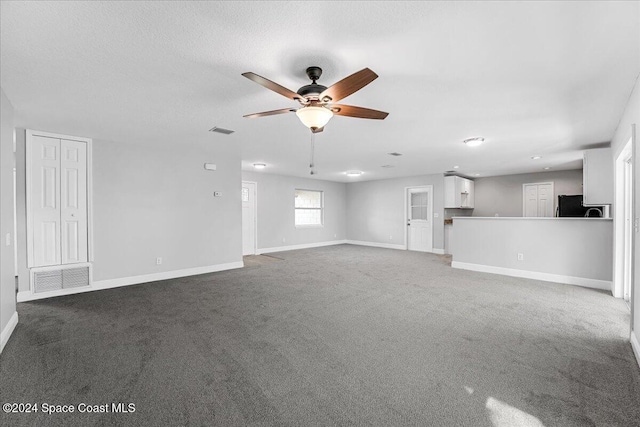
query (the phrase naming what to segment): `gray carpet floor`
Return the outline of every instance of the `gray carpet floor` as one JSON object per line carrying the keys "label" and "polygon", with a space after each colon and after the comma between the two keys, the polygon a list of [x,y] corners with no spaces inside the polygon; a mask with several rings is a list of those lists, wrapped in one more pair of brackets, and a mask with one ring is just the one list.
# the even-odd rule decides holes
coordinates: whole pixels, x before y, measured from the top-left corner
{"label": "gray carpet floor", "polygon": [[451,269],[443,256],[347,245],[277,253],[277,260],[257,261],[242,269],[18,304],[20,322],[0,358],[0,402],[101,405],[116,402],[136,404],[134,413],[0,414],[2,426],[73,426],[110,425],[134,426],[195,425],[238,426],[424,425],[443,426],[640,426],[640,372],[628,341],[630,313],[623,302],[600,290]]}

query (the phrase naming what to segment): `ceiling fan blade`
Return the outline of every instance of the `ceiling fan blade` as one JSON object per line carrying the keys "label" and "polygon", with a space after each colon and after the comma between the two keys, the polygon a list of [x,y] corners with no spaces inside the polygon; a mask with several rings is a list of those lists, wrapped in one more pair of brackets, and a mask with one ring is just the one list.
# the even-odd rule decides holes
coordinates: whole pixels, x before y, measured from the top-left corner
{"label": "ceiling fan blade", "polygon": [[347,105],[338,104],[334,104],[330,106],[331,111],[336,115],[343,116],[368,119],[376,119],[381,120],[386,118],[389,113],[381,111],[360,107]]}
{"label": "ceiling fan blade", "polygon": [[267,116],[274,115],[282,114],[296,111],[296,109],[292,108],[286,108],[282,109],[269,111],[250,114],[244,116],[242,117],[249,118],[254,118]]}
{"label": "ceiling fan blade", "polygon": [[324,128],[325,127],[320,127],[322,128],[311,128],[311,132],[315,134],[316,133],[318,133],[323,132]]}
{"label": "ceiling fan blade", "polygon": [[256,74],[251,72],[248,72],[241,74],[245,77],[261,85],[266,88],[271,90],[293,100],[298,100],[303,98],[300,95],[274,82]]}
{"label": "ceiling fan blade", "polygon": [[322,92],[319,97],[320,100],[324,100],[328,96],[334,103],[348,96],[361,89],[365,86],[370,83],[378,77],[378,75],[368,68],[366,68],[349,76],[336,83]]}

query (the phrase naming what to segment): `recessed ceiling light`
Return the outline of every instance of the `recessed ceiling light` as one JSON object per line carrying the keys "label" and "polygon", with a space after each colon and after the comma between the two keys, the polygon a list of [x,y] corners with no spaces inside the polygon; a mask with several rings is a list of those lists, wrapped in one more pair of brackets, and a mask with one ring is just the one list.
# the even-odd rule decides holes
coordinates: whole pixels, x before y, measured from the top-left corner
{"label": "recessed ceiling light", "polygon": [[361,175],[364,173],[361,171],[357,171],[353,170],[355,171],[347,171],[346,174],[347,176],[352,177],[356,177]]}
{"label": "recessed ceiling light", "polygon": [[543,158],[541,157],[543,156],[535,155],[537,156],[532,156],[531,159],[536,160]]}
{"label": "recessed ceiling light", "polygon": [[254,163],[253,165],[255,169],[264,169],[266,166],[266,164],[262,163]]}
{"label": "recessed ceiling light", "polygon": [[482,137],[472,137],[474,138],[469,138],[462,141],[468,146],[473,147],[481,145],[484,141],[485,139]]}
{"label": "recessed ceiling light", "polygon": [[481,173],[477,173],[473,175],[476,176],[476,177],[481,175],[479,174]]}
{"label": "recessed ceiling light", "polygon": [[454,169],[458,169],[460,167],[458,165],[454,165],[453,167]]}
{"label": "recessed ceiling light", "polygon": [[545,167],[542,169],[547,170],[551,169],[551,167]]}

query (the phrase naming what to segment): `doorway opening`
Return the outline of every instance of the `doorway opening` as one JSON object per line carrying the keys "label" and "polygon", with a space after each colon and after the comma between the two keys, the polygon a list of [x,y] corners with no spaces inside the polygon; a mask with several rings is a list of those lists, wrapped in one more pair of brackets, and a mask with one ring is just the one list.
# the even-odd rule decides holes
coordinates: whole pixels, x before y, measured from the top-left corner
{"label": "doorway opening", "polygon": [[615,162],[615,171],[616,189],[615,200],[617,208],[615,212],[615,269],[612,293],[614,297],[621,298],[630,306],[633,278],[633,256],[634,216],[633,163],[633,148],[632,141],[628,140]]}
{"label": "doorway opening", "polygon": [[433,185],[428,186],[410,187],[406,187],[405,192],[405,210],[407,221],[407,225],[405,229],[405,244],[407,250],[425,252],[433,252]]}
{"label": "doorway opening", "polygon": [[257,182],[242,181],[242,240],[243,256],[248,255],[255,255],[257,251]]}

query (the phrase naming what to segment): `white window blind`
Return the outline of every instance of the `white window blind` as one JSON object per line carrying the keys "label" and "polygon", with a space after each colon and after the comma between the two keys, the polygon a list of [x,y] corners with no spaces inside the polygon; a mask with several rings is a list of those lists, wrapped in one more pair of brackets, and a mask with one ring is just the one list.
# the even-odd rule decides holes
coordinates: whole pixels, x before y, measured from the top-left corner
{"label": "white window blind", "polygon": [[295,226],[319,226],[323,224],[323,192],[321,191],[295,189]]}

